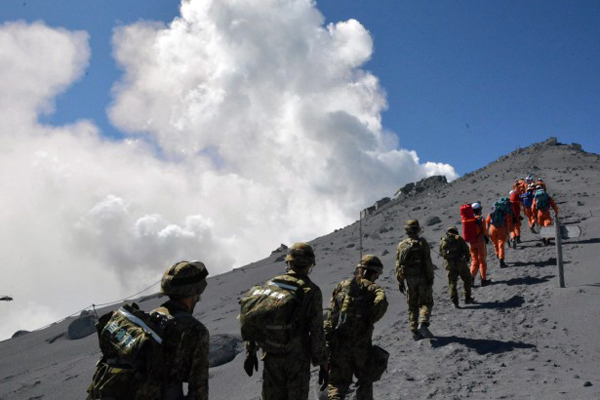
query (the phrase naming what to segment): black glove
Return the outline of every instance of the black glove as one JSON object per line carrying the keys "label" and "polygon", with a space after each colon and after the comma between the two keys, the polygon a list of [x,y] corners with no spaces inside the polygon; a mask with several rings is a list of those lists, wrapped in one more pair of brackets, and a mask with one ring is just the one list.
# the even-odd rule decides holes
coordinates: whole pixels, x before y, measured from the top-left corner
{"label": "black glove", "polygon": [[249,352],[246,357],[246,358],[244,362],[244,369],[247,374],[250,378],[253,374],[253,370],[258,371],[258,360],[257,356],[255,352]]}
{"label": "black glove", "polygon": [[318,382],[320,386],[320,390],[322,391],[326,389],[328,384],[329,378],[328,364],[324,364],[320,366],[319,374],[319,378]]}
{"label": "black glove", "polygon": [[402,294],[406,294],[406,289],[405,285],[404,280],[403,280],[399,282],[399,289]]}
{"label": "black glove", "polygon": [[489,244],[490,240],[488,236],[484,236],[485,242],[487,244]]}

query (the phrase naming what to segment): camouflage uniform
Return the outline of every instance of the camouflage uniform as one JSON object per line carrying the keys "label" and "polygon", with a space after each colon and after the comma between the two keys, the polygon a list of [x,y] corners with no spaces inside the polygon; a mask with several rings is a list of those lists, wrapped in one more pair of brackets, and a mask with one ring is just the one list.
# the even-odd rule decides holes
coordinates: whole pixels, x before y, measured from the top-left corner
{"label": "camouflage uniform", "polygon": [[[401,286],[406,282],[406,294],[408,309],[410,329],[413,333],[417,331],[419,323],[426,327],[429,326],[430,315],[434,304],[432,287],[434,280],[434,269],[430,254],[430,250],[428,242],[423,238],[418,236],[419,228],[415,233],[409,233],[409,238],[400,242],[398,246],[396,260],[396,271],[398,280]],[[406,250],[412,246],[413,241],[418,241],[418,248],[414,257],[408,260],[406,265],[402,263],[401,256]],[[405,229],[409,230],[408,226],[409,220]],[[416,224],[418,228],[418,221]]]}
{"label": "camouflage uniform", "polygon": [[[104,325],[99,332],[100,345],[103,355],[98,365],[92,382],[88,390],[88,399],[105,400],[148,400],[155,399],[178,400],[208,400],[208,371],[209,333],[202,323],[195,319],[191,313],[207,285],[208,272],[202,261],[181,261],[168,268],[161,281],[161,293],[168,295],[171,299],[149,314],[144,313],[134,304],[105,315],[100,318],[100,323],[104,320]],[[135,340],[143,336],[132,332],[144,332],[154,338],[144,342]],[[134,325],[134,330],[130,331],[118,322],[128,321]],[[184,398],[182,382],[188,382],[188,394]],[[126,337],[131,340],[129,344],[123,344]],[[125,348],[135,352],[128,355]],[[136,350],[135,343],[140,343],[140,347]]]}
{"label": "camouflage uniform", "polygon": [[[353,278],[339,283],[333,292],[329,307],[330,311],[329,316],[325,323],[326,337],[331,354],[330,359],[330,372],[328,390],[328,400],[340,400],[346,397],[353,375],[358,379],[356,397],[359,400],[373,400],[373,384],[368,377],[368,373],[365,369],[371,350],[372,345],[371,341],[375,323],[382,318],[387,309],[388,305],[384,290],[373,282],[363,278]],[[345,296],[351,296],[353,301],[357,302],[355,315],[347,315],[346,321],[354,319],[354,323],[349,324],[349,329],[345,329],[340,322],[341,312],[344,307]],[[335,329],[339,326],[343,329]]]}
{"label": "camouflage uniform", "polygon": [[[308,400],[310,385],[310,362],[315,366],[326,363],[327,359],[323,328],[322,301],[322,292],[307,276],[292,270],[284,275],[279,276],[273,279],[291,281],[296,283],[300,280],[304,282],[303,289],[304,293],[302,304],[297,314],[295,328],[297,333],[291,340],[288,353],[265,352],[261,358],[264,362],[262,400]],[[247,344],[247,347],[252,348],[254,344]]]}
{"label": "camouflage uniform", "polygon": [[[173,301],[169,300],[160,307],[152,311],[175,317],[174,321],[169,324],[165,332],[164,349],[165,369],[167,373],[167,399],[183,399],[182,382],[188,382],[188,393],[185,399],[192,400],[208,400],[209,359],[208,359],[210,335],[206,327],[189,313],[184,307]],[[186,313],[190,317],[183,317]]]}
{"label": "camouflage uniform", "polygon": [[458,301],[457,284],[459,275],[463,282],[465,298],[467,302],[472,300],[471,295],[471,276],[468,263],[470,259],[470,250],[468,245],[464,239],[459,235],[456,228],[449,228],[440,243],[439,251],[444,260],[444,266],[447,272],[448,283],[451,301],[458,306]]}

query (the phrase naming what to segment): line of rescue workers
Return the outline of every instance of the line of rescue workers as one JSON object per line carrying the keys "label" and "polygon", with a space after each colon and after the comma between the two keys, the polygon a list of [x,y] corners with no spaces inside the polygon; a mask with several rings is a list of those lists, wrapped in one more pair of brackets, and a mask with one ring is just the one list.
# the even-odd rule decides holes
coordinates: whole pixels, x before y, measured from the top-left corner
{"label": "line of rescue workers", "polygon": [[[262,400],[308,400],[312,365],[319,367],[318,383],[330,400],[345,399],[355,376],[356,399],[373,400],[373,383],[379,380],[387,368],[388,352],[372,343],[374,324],[384,316],[388,306],[385,292],[376,282],[383,271],[382,261],[374,255],[365,255],[354,268],[354,276],[339,283],[334,289],[325,318],[322,311],[322,294],[320,288],[308,277],[317,260],[312,247],[306,243],[297,243],[289,248],[286,256],[287,272],[250,289],[240,300],[240,319],[241,334],[246,346],[246,356],[243,367],[249,376],[259,369],[258,350],[263,350]],[[192,314],[207,284],[208,271],[201,261],[181,261],[168,268],[161,281],[161,292],[170,298],[167,302],[149,313],[143,312],[133,303],[100,317],[97,325],[101,356],[88,391],[88,400],[186,399],[207,400],[209,391],[209,331]],[[515,181],[509,196],[501,198],[493,204],[491,211],[484,219],[480,202],[461,205],[462,237],[454,226],[447,229],[440,242],[439,251],[444,260],[451,300],[455,307],[460,307],[457,286],[458,276],[463,280],[465,304],[475,303],[471,290],[479,273],[481,286],[488,286],[486,244],[492,241],[499,268],[505,268],[505,245],[515,248],[521,241],[521,221],[526,219],[529,228],[534,234],[536,224],[541,228],[552,224],[550,208],[559,213],[554,200],[547,194],[545,182],[531,176]],[[428,242],[422,237],[419,222],[413,219],[405,223],[406,238],[399,243],[396,256],[396,273],[399,289],[406,297],[410,332],[414,340],[434,337],[429,329],[433,300],[434,267]],[[185,396],[183,382],[188,384]],[[546,246],[550,239],[543,239]]]}

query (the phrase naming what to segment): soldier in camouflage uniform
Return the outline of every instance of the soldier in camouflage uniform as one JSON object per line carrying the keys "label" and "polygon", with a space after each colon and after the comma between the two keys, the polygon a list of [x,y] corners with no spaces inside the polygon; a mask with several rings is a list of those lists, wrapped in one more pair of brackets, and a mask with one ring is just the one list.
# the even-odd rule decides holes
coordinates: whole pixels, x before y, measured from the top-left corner
{"label": "soldier in camouflage uniform", "polygon": [[396,264],[396,271],[400,292],[406,295],[408,308],[410,330],[415,341],[426,337],[433,337],[428,328],[430,323],[430,315],[434,304],[432,287],[434,282],[434,267],[431,259],[429,246],[426,240],[418,235],[421,230],[418,220],[407,220],[404,228],[408,238],[400,242],[397,249]]}
{"label": "soldier in camouflage uniform", "polygon": [[440,242],[439,251],[440,255],[444,258],[444,265],[447,272],[449,290],[451,300],[455,307],[459,307],[457,284],[459,275],[463,282],[465,298],[465,304],[470,304],[474,302],[471,293],[471,277],[469,268],[470,254],[470,250],[468,245],[464,239],[460,236],[456,227],[451,227],[446,230],[446,234],[442,238]]}
{"label": "soldier in camouflage uniform", "polygon": [[[305,243],[296,243],[289,249],[285,259],[288,266],[288,272],[272,279],[300,284],[303,290],[302,301],[296,314],[292,336],[284,352],[263,352],[262,358],[264,362],[262,400],[308,400],[310,384],[310,365],[319,366],[319,384],[326,387],[328,379],[328,367],[323,328],[322,295],[320,288],[309,279],[308,275],[315,264],[315,256],[312,247]],[[256,343],[246,342],[247,353],[244,368],[249,376],[258,368],[258,360],[256,354],[258,347]]]}
{"label": "soldier in camouflage uniform", "polygon": [[383,264],[375,255],[365,255],[356,268],[354,278],[345,280],[339,283],[333,292],[329,307],[329,316],[325,322],[326,339],[330,353],[330,377],[328,389],[328,400],[340,400],[346,397],[353,375],[357,377],[356,399],[361,400],[373,400],[373,383],[369,377],[367,366],[372,347],[372,336],[374,325],[386,312],[388,304],[384,290],[374,282],[383,271]]}
{"label": "soldier in camouflage uniform", "polygon": [[[184,400],[208,400],[209,333],[203,324],[193,317],[193,311],[207,285],[208,272],[201,261],[182,261],[171,266],[163,275],[160,292],[169,296],[168,301],[147,315],[154,321],[163,321],[164,325],[157,331],[151,331],[158,326],[149,327],[140,317],[129,315],[126,319],[137,318],[136,322],[144,327],[144,331],[153,333],[160,332],[160,349],[152,347],[152,352],[148,353],[149,347],[139,360],[142,364],[128,364],[127,360],[111,359],[103,354],[96,371],[93,382],[88,389],[88,400]],[[183,394],[183,381],[188,383],[187,397]],[[135,304],[126,309],[133,312],[139,310]],[[113,321],[110,313],[101,318],[109,317]],[[128,372],[132,369],[138,371],[133,374]]]}
{"label": "soldier in camouflage uniform", "polygon": [[[161,282],[161,293],[168,295],[169,300],[153,311],[176,318],[165,330],[164,347],[165,366],[167,373],[167,392],[166,399],[208,400],[209,360],[208,356],[210,336],[206,327],[192,315],[196,304],[200,301],[201,296],[207,285],[206,279],[208,272],[201,261],[183,261],[175,264],[166,271]],[[183,397],[182,382],[188,382],[188,389],[187,396]]]}

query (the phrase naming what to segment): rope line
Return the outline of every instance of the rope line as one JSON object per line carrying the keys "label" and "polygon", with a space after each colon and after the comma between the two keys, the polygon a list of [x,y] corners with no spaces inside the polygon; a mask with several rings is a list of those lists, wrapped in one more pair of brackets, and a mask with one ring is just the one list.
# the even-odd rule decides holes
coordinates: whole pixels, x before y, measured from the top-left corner
{"label": "rope line", "polygon": [[59,320],[53,322],[40,328],[35,329],[30,332],[36,332],[47,328],[53,325],[64,321],[84,311],[89,309],[93,309],[97,317],[96,307],[103,307],[120,303],[126,300],[128,300],[145,292],[149,290],[156,285],[162,281],[160,280],[140,291],[134,294],[129,295],[121,299],[110,302],[97,304],[92,304],[73,313]]}

